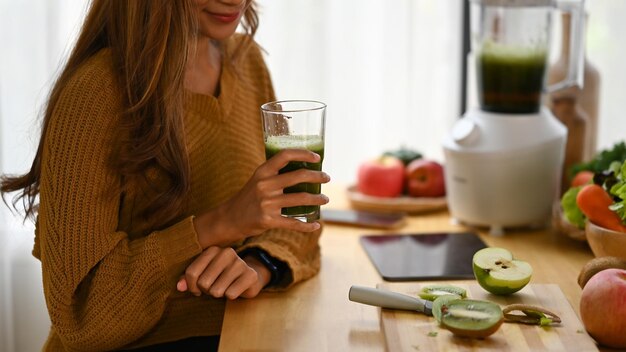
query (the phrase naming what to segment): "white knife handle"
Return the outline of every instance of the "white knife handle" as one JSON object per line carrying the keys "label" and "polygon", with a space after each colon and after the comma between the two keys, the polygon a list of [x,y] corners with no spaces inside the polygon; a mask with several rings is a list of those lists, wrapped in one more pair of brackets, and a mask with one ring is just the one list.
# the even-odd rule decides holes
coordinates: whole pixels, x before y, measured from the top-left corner
{"label": "white knife handle", "polygon": [[416,310],[420,312],[425,312],[425,304],[424,300],[406,295],[390,291],[367,287],[359,286],[352,286],[349,291],[349,300],[355,302],[386,308],[409,310]]}

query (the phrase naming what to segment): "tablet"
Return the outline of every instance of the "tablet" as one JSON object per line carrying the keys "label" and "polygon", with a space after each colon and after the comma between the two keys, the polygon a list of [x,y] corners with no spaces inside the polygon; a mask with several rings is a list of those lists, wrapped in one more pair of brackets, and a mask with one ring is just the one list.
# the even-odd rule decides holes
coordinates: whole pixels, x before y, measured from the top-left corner
{"label": "tablet", "polygon": [[475,252],[486,247],[485,243],[473,232],[465,233],[438,233],[383,235],[371,235],[361,236],[360,242],[379,273],[384,280],[391,281],[447,280],[454,279],[473,279],[472,259]]}

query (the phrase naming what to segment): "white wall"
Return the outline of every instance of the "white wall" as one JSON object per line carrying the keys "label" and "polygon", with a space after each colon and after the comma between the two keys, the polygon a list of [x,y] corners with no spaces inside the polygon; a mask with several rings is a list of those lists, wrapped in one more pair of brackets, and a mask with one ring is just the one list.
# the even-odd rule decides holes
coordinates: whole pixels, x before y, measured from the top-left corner
{"label": "white wall", "polygon": [[357,165],[364,160],[376,157],[386,150],[398,148],[402,145],[420,150],[431,158],[443,159],[440,142],[449,127],[459,114],[461,29],[461,1],[409,0],[334,1],[330,0],[260,0],[261,22],[257,40],[268,52],[267,60],[279,99],[309,98],[322,100],[328,104],[324,168],[337,182],[348,183],[355,182]]}

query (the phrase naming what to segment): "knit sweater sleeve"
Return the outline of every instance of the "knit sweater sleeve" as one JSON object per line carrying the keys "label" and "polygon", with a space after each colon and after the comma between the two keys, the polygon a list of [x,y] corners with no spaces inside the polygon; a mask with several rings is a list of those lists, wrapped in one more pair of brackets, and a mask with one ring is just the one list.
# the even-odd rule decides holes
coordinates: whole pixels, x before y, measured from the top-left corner
{"label": "knit sweater sleeve", "polygon": [[108,350],[120,348],[143,336],[157,323],[165,310],[167,297],[175,291],[176,280],[193,257],[201,252],[191,217],[187,218],[172,226],[139,239],[130,240],[127,234],[117,229],[121,194],[112,194],[119,184],[121,178],[107,166],[120,109],[120,97],[108,66],[93,59],[89,65],[79,70],[64,89],[56,105],[45,133],[41,169],[40,198],[38,229],[43,277],[44,292],[53,330],[60,338],[66,350]]}

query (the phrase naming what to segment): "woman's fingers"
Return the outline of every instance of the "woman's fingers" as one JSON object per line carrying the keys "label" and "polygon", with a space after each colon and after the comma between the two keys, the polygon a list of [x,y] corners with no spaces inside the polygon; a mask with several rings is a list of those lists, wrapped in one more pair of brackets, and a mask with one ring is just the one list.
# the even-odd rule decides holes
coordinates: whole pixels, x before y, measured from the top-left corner
{"label": "woman's fingers", "polygon": [[187,268],[184,275],[186,283],[187,289],[193,294],[197,296],[201,295],[201,291],[197,284],[200,277],[216,255],[220,252],[220,247],[209,247],[198,256]]}
{"label": "woman's fingers", "polygon": [[[261,203],[261,207],[266,210],[271,217],[281,217],[280,210],[283,208],[298,206],[305,206],[324,205],[329,202],[329,198],[323,194],[313,194],[305,192],[301,192],[299,193],[294,193],[282,194],[266,199]],[[265,225],[270,229],[273,225],[271,222]],[[271,209],[276,210],[272,213]]]}
{"label": "woman's fingers", "polygon": [[177,283],[177,290],[181,292],[184,292],[188,290],[187,282],[184,275],[179,279],[179,280]]}
{"label": "woman's fingers", "polygon": [[230,248],[224,248],[217,254],[205,269],[198,279],[197,281],[197,285],[202,292],[212,295],[211,290],[216,280],[236,261],[240,259],[234,249]]}
{"label": "woman's fingers", "polygon": [[239,259],[234,262],[220,274],[208,291],[211,296],[218,298],[224,297],[225,296],[230,299],[235,299],[244,291],[258,280],[258,277],[255,271],[246,264],[242,259]]}
{"label": "woman's fingers", "polygon": [[209,295],[216,298],[220,298],[225,296],[230,299],[234,299],[240,296],[244,292],[254,286],[256,293],[260,291],[259,277],[256,271],[252,268],[231,248],[210,247],[201,254],[188,268],[177,284],[177,289],[183,292],[187,290],[198,296],[202,293]]}
{"label": "woman's fingers", "polygon": [[321,161],[321,157],[317,154],[311,151],[304,149],[285,149],[280,152],[268,160],[258,170],[262,178],[278,174],[278,171],[284,167],[290,162],[295,161],[317,163]]}
{"label": "woman's fingers", "polygon": [[258,275],[253,269],[249,268],[243,275],[239,276],[234,282],[229,285],[224,294],[228,299],[233,300],[241,296],[245,291],[254,292],[254,296],[248,293],[248,298],[256,296],[260,290],[260,287],[254,287],[258,280]]}
{"label": "woman's fingers", "polygon": [[330,176],[324,172],[320,171],[314,171],[303,168],[297,170],[281,174],[271,179],[268,183],[268,187],[277,188],[281,189],[303,183],[320,184],[324,184],[330,182]]}
{"label": "woman's fingers", "polygon": [[276,197],[272,200],[282,207],[288,207],[308,205],[324,205],[328,203],[329,199],[326,195],[322,194],[313,194],[305,192],[301,192],[299,193],[290,193],[281,195]]}
{"label": "woman's fingers", "polygon": [[286,217],[282,217],[279,219],[277,219],[277,223],[276,227],[279,228],[301,232],[312,232],[318,230],[321,226],[319,222],[313,222],[311,223],[303,222],[297,219]]}

